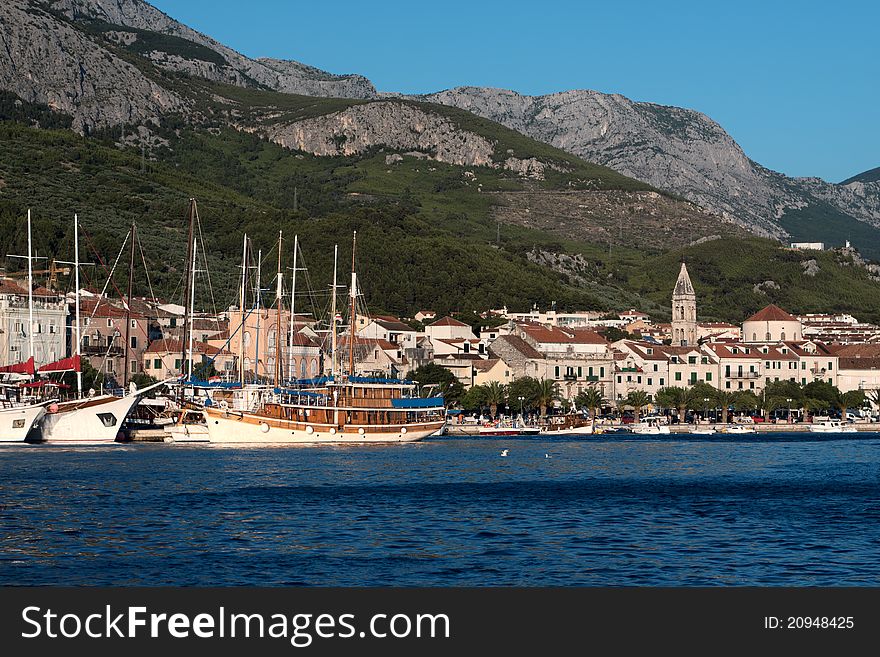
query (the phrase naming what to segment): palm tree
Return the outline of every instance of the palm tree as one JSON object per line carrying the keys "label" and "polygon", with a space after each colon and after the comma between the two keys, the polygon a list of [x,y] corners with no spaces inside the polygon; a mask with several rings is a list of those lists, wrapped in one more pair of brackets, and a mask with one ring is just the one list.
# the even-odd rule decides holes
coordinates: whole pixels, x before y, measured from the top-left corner
{"label": "palm tree", "polygon": [[598,388],[591,386],[579,394],[576,399],[576,404],[580,407],[586,407],[589,411],[591,420],[594,420],[598,409],[605,403],[602,393]]}
{"label": "palm tree", "polygon": [[735,410],[741,413],[746,411],[751,412],[761,407],[761,401],[755,393],[749,390],[744,390],[742,391],[737,391],[734,395],[733,405]]}
{"label": "palm tree", "polygon": [[498,405],[504,403],[507,397],[507,393],[506,386],[497,381],[492,381],[484,385],[485,391],[485,402],[489,404],[492,417],[497,417],[497,413]]}
{"label": "palm tree", "polygon": [[629,403],[627,398],[618,398],[614,404],[618,412],[618,415],[622,424],[623,422],[623,415]]}
{"label": "palm tree", "polygon": [[728,424],[728,415],[730,406],[734,405],[738,394],[735,392],[723,390],[717,390],[713,396],[713,401],[722,409],[722,424]]}
{"label": "palm tree", "polygon": [[557,383],[551,379],[539,379],[537,389],[537,401],[540,408],[540,416],[545,417],[547,413],[547,407],[555,401],[559,396]]}
{"label": "palm tree", "polygon": [[880,409],[880,388],[869,390],[866,394],[866,399],[879,409]]}
{"label": "palm tree", "polygon": [[842,421],[846,421],[846,415],[848,408],[858,407],[861,406],[865,399],[865,393],[861,390],[854,390],[839,394],[833,405],[841,411],[841,417]]}
{"label": "palm tree", "polygon": [[668,386],[658,390],[656,397],[659,404],[666,408],[676,408],[679,414],[679,422],[683,423],[686,416],[686,413],[692,399],[692,395],[688,389],[682,387]]}
{"label": "palm tree", "polygon": [[638,424],[640,417],[641,409],[650,403],[650,397],[644,390],[635,390],[630,392],[626,400],[628,404],[634,408],[635,417],[634,421]]}
{"label": "palm tree", "polygon": [[805,417],[805,421],[811,422],[813,417],[813,411],[820,410],[828,408],[829,403],[825,400],[808,397],[802,400],[801,405]]}

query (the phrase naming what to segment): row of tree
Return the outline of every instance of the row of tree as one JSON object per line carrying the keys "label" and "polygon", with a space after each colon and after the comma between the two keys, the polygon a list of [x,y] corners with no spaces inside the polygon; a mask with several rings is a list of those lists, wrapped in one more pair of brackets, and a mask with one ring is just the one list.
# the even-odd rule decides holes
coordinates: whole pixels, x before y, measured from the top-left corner
{"label": "row of tree", "polygon": [[[768,420],[773,412],[780,409],[801,410],[807,418],[816,413],[836,409],[845,417],[847,410],[861,407],[868,401],[880,406],[880,390],[843,392],[828,382],[817,381],[804,385],[791,381],[770,382],[759,394],[749,390],[719,390],[703,382],[687,387],[668,386],[660,389],[654,397],[642,390],[632,391],[627,397],[613,401],[605,398],[602,390],[595,386],[588,387],[574,398],[574,409],[587,410],[593,418],[603,409],[616,408],[621,415],[629,406],[638,420],[646,407],[675,411],[682,420],[691,411],[721,410],[721,422],[727,423],[731,411],[744,413],[758,411]],[[487,408],[492,416],[498,415],[498,408],[506,407],[513,413],[539,412],[543,417],[556,401],[561,401],[564,410],[570,410],[568,401],[561,398],[558,385],[554,380],[523,377],[506,386],[496,381],[474,386],[466,390],[450,371],[438,365],[431,364],[409,373],[409,377],[424,385],[434,385],[444,397],[448,406],[458,406],[467,411],[481,411]]]}

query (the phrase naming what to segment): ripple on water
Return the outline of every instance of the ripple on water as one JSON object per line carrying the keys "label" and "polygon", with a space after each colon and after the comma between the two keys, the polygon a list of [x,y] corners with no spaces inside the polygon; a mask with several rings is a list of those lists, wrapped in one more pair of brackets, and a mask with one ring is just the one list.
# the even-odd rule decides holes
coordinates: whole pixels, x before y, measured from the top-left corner
{"label": "ripple on water", "polygon": [[[336,449],[226,449],[140,446],[111,450],[0,449],[0,584],[251,585],[426,586],[451,585],[874,585],[880,578],[880,442],[876,439],[819,441],[787,436],[779,440],[694,440],[510,441],[441,439],[419,445]],[[497,456],[505,446],[511,450],[507,460]]]}

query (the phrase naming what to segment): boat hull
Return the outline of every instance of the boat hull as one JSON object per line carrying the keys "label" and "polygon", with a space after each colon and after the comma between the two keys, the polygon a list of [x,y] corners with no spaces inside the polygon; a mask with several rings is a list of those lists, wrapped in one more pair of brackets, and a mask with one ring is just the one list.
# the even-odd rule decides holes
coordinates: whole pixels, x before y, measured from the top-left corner
{"label": "boat hull", "polygon": [[586,426],[582,427],[575,427],[564,429],[551,429],[541,432],[541,435],[546,436],[558,436],[581,435],[590,435],[597,433],[591,426]]}
{"label": "boat hull", "polygon": [[59,404],[56,412],[47,412],[42,423],[42,440],[48,444],[81,445],[85,446],[111,444],[116,441],[125,418],[140,399],[136,394],[120,398],[107,395]]}
{"label": "boat hull", "polygon": [[32,405],[0,409],[0,443],[21,443],[25,442],[29,434],[44,416],[46,412],[45,405]]}
{"label": "boat hull", "polygon": [[414,442],[438,433],[446,423],[442,420],[417,424],[360,427],[356,425],[347,425],[341,428],[321,424],[305,425],[300,423],[261,416],[257,414],[206,408],[207,431],[210,443],[233,444],[349,444]]}

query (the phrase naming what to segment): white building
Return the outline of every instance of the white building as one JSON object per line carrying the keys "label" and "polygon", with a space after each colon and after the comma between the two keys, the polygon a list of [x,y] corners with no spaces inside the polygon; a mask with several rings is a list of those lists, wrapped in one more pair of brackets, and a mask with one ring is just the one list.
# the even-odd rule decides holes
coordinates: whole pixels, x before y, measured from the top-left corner
{"label": "white building", "polygon": [[33,355],[36,368],[66,357],[66,329],[67,305],[64,296],[42,287],[35,287],[32,292],[33,300],[33,324],[29,326],[29,301],[27,289],[12,279],[0,279],[0,353],[1,365],[13,364],[26,361]]}

